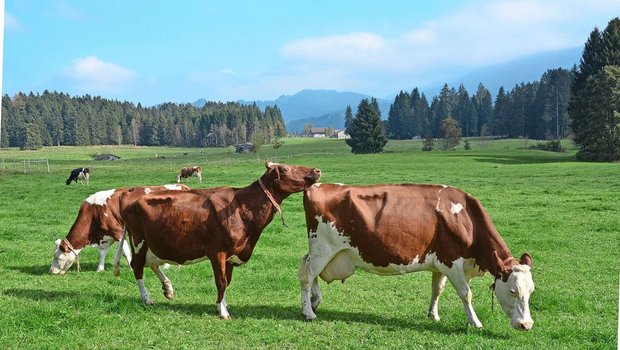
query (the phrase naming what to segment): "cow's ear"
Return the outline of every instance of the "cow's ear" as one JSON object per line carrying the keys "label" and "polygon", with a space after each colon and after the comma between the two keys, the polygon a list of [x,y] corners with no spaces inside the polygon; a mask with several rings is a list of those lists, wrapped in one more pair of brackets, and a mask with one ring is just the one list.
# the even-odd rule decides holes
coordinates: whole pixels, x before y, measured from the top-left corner
{"label": "cow's ear", "polygon": [[275,166],[275,163],[272,162],[268,160],[265,162],[265,166],[267,169],[272,168]]}
{"label": "cow's ear", "polygon": [[492,256],[493,261],[492,263],[495,268],[497,269],[495,273],[495,278],[499,278],[508,275],[508,270],[507,270],[503,260],[498,256],[497,251],[493,251],[493,258]]}
{"label": "cow's ear", "polygon": [[526,265],[532,267],[533,261],[533,260],[530,254],[526,253],[524,253],[520,258],[519,263],[523,265]]}
{"label": "cow's ear", "polygon": [[54,243],[55,244],[55,248],[58,248],[61,242],[61,239],[57,239]]}

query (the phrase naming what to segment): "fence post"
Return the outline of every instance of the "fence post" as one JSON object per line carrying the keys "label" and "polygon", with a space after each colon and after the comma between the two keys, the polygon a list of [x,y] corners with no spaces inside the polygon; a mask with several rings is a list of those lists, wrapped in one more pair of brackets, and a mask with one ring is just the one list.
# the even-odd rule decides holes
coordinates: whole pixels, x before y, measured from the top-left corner
{"label": "fence post", "polygon": [[50,159],[46,159],[47,169],[47,173],[50,173],[49,160]]}

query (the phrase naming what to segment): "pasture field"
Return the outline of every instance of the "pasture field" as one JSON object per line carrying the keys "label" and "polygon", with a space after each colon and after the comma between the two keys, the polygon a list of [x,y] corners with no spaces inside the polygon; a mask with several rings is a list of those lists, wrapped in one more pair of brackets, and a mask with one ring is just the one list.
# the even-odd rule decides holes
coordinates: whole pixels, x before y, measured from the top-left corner
{"label": "pasture field", "polygon": [[[343,140],[286,139],[279,151],[265,144],[259,154],[235,155],[228,149],[191,149],[152,147],[52,147],[36,151],[0,150],[0,159],[50,159],[51,172],[24,173],[18,170],[0,169],[0,349],[118,349],[123,348],[158,349],[582,349],[608,349],[617,347],[620,244],[620,164],[573,162],[574,151],[555,153],[523,149],[529,142],[521,140],[484,141],[471,140],[472,150],[421,152],[421,141],[389,141],[383,154],[353,155]],[[527,250],[534,258],[533,276],[537,288],[529,301],[535,329],[523,334],[512,329],[498,302],[491,311],[490,276],[472,279],[473,305],[485,329],[478,330],[468,326],[462,304],[449,283],[439,303],[441,322],[435,323],[426,318],[431,288],[431,274],[427,272],[385,278],[359,271],[344,283],[321,284],[324,299],[313,322],[304,321],[300,313],[300,296],[297,275],[301,257],[308,251],[301,193],[289,197],[282,206],[289,228],[282,226],[278,217],[266,228],[248,264],[236,270],[226,296],[232,321],[218,320],[215,304],[216,290],[209,262],[178,268],[172,266],[167,273],[175,288],[175,300],[168,302],[160,292],[160,282],[151,271],[145,271],[145,282],[156,305],[143,307],[134,278],[123,259],[120,278],[112,276],[110,250],[105,272],[96,273],[97,252],[93,247],[82,250],[80,274],[74,266],[65,276],[48,275],[54,240],[65,236],[74,221],[81,201],[96,191],[128,186],[172,183],[181,165],[203,164],[204,183],[191,179],[189,186],[199,188],[228,185],[243,188],[264,173],[264,159],[322,168],[322,181],[352,184],[391,183],[438,183],[459,187],[480,199],[515,257]],[[72,167],[89,166],[92,172],[90,186],[64,184]],[[89,155],[110,152],[123,158],[115,162],[94,162]]]}

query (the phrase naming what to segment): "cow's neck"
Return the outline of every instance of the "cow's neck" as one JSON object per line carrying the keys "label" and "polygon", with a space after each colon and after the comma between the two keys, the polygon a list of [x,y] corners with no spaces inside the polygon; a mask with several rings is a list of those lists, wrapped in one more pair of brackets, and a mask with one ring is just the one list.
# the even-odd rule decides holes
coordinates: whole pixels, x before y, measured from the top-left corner
{"label": "cow's neck", "polygon": [[85,247],[89,244],[94,243],[90,241],[91,239],[89,230],[89,226],[79,225],[79,222],[76,222],[72,227],[66,237],[66,240],[71,244],[74,249],[81,249]]}
{"label": "cow's neck", "polygon": [[[496,277],[502,276],[503,279],[507,278],[507,275],[503,271],[507,270],[501,268],[513,265],[516,261],[505,243],[497,231],[494,229],[487,233],[489,234],[482,235],[483,238],[479,238],[477,244],[478,255],[477,262],[481,269],[487,271],[491,274]],[[494,254],[495,251],[501,263],[498,262]]]}
{"label": "cow's neck", "polygon": [[291,195],[274,189],[271,181],[263,177],[261,180],[272,198],[271,200],[260,185],[257,180],[249,186],[245,188],[242,195],[247,196],[248,200],[242,202],[257,203],[245,212],[244,219],[246,226],[251,232],[249,232],[251,241],[257,241],[264,228],[271,222],[277,210],[276,205],[280,205],[287,196]]}

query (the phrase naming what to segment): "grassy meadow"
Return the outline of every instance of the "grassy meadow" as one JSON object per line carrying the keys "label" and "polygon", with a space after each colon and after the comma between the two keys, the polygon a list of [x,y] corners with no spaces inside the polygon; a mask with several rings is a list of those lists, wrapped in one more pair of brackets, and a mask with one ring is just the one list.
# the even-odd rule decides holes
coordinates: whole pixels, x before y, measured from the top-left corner
{"label": "grassy meadow", "polygon": [[[471,139],[471,150],[421,152],[421,141],[390,141],[382,154],[352,155],[343,140],[285,139],[285,144],[277,151],[265,144],[258,154],[235,155],[228,149],[195,149],[121,146],[93,147],[51,147],[36,151],[0,150],[0,310],[0,349],[112,349],[121,348],[184,349],[430,349],[608,349],[617,347],[620,244],[620,216],[617,209],[620,196],[620,164],[574,162],[574,149],[562,154],[525,149],[535,141],[515,140],[481,141]],[[301,256],[308,252],[301,194],[290,196],[282,205],[288,227],[283,227],[278,217],[266,228],[248,264],[235,270],[227,295],[232,321],[218,320],[215,304],[216,292],[210,262],[170,269],[167,273],[175,288],[175,301],[164,299],[158,279],[150,270],[145,272],[145,282],[156,305],[143,307],[135,280],[123,259],[120,278],[112,276],[111,265],[113,254],[110,250],[105,272],[96,273],[97,249],[87,248],[81,252],[81,273],[74,267],[64,276],[48,275],[55,239],[64,238],[74,221],[81,201],[96,191],[128,186],[173,183],[180,166],[202,164],[204,183],[191,178],[189,187],[198,188],[228,185],[242,188],[264,173],[264,159],[322,168],[322,181],[352,184],[391,183],[437,183],[459,187],[480,199],[515,257],[527,250],[534,258],[533,276],[537,288],[529,301],[535,329],[523,334],[512,329],[498,302],[491,311],[490,276],[472,279],[473,305],[485,329],[478,330],[468,326],[460,299],[448,283],[439,305],[441,322],[435,323],[426,318],[431,288],[431,273],[425,272],[387,278],[359,271],[344,283],[321,284],[324,299],[313,322],[305,322],[300,313],[300,296],[297,275]],[[91,167],[91,186],[64,185],[71,169],[83,166]],[[14,159],[49,159],[51,172],[36,167],[25,175],[23,165],[12,163]],[[91,154],[111,153],[122,157],[118,162],[93,162]]]}

